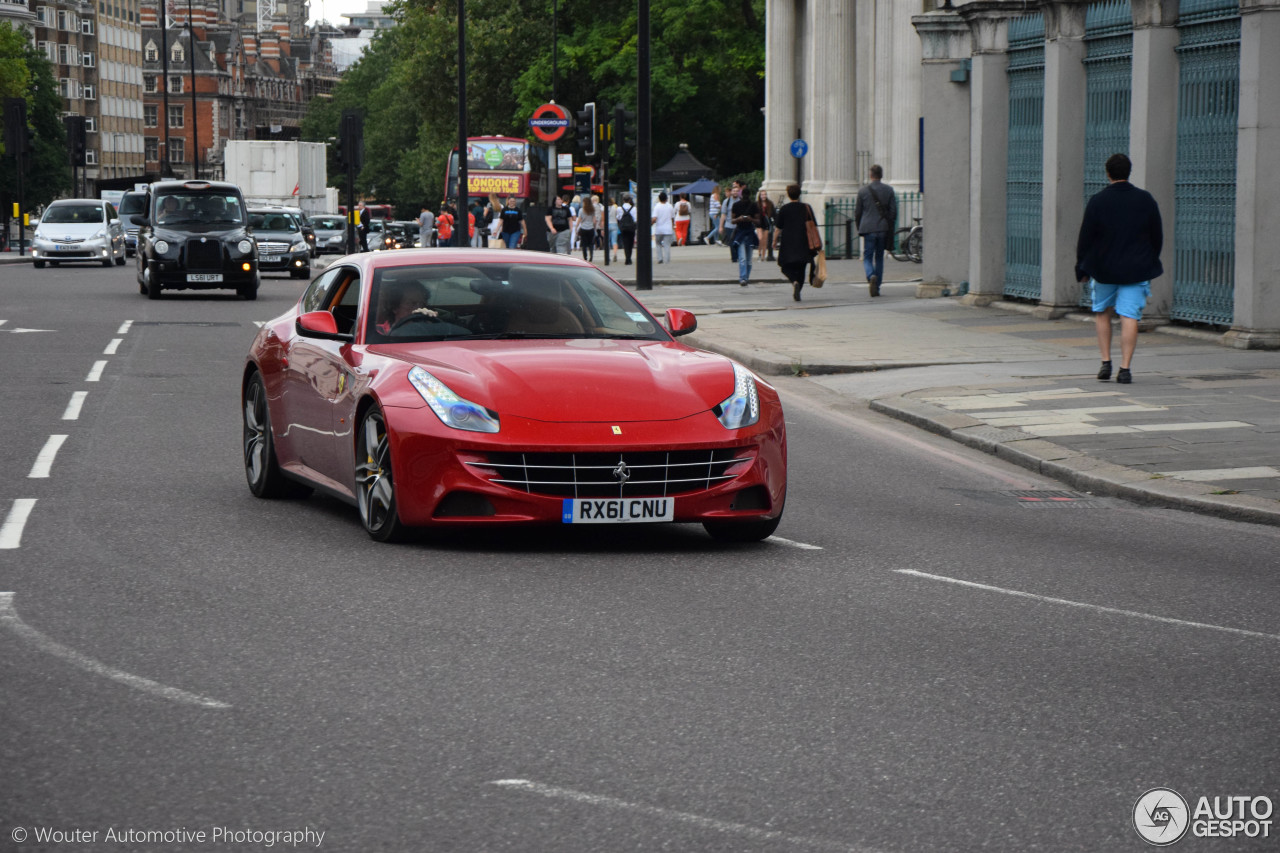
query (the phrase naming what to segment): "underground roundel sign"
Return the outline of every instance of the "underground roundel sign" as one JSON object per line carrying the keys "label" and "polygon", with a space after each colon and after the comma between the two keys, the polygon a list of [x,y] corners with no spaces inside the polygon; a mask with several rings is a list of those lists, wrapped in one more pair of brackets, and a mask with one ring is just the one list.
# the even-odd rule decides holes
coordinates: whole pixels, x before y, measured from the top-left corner
{"label": "underground roundel sign", "polygon": [[566,132],[570,124],[569,112],[562,106],[552,103],[547,103],[538,107],[533,113],[529,121],[530,126],[535,137],[544,142],[553,142],[561,138]]}

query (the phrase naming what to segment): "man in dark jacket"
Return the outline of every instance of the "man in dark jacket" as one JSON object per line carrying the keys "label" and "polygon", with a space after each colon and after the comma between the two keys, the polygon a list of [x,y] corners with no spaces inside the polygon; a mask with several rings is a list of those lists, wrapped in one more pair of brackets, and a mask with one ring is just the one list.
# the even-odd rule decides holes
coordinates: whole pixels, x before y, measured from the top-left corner
{"label": "man in dark jacket", "polygon": [[1159,258],[1163,240],[1162,223],[1157,203],[1150,193],[1127,182],[1133,165],[1125,154],[1114,154],[1107,160],[1105,168],[1110,184],[1088,201],[1078,239],[1076,273],[1078,281],[1093,280],[1093,307],[1102,365],[1097,377],[1101,381],[1109,380],[1112,372],[1111,351],[1112,317],[1119,313],[1121,328],[1121,364],[1117,377],[1117,382],[1127,384],[1132,381],[1130,366],[1136,347],[1139,321],[1150,293],[1150,280],[1162,275],[1163,269]]}
{"label": "man in dark jacket", "polygon": [[897,219],[898,207],[895,190],[882,182],[883,170],[879,164],[869,167],[869,182],[858,191],[855,207],[854,219],[858,232],[862,237],[864,246],[863,261],[871,297],[878,297],[883,279],[885,250],[892,238]]}

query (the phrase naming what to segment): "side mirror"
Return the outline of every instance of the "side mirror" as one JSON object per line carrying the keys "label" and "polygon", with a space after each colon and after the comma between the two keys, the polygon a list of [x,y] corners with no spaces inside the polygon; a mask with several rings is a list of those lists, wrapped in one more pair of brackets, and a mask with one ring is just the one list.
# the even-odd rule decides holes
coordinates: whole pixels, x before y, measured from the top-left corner
{"label": "side mirror", "polygon": [[150,227],[150,222],[149,217],[144,214],[136,217],[135,222],[141,227]]}
{"label": "side mirror", "polygon": [[300,315],[295,322],[295,328],[298,334],[307,337],[345,341],[354,341],[354,336],[350,334],[343,334],[338,331],[335,319],[331,313],[324,311],[312,311]]}
{"label": "side mirror", "polygon": [[697,330],[697,321],[694,314],[684,309],[670,308],[665,313],[666,326],[670,334],[675,337],[686,335]]}

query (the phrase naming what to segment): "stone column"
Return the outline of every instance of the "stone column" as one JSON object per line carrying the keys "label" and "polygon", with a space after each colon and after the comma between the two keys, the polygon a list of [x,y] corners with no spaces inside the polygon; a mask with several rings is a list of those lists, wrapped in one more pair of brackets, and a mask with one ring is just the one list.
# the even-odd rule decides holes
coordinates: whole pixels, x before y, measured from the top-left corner
{"label": "stone column", "polygon": [[978,0],[961,8],[961,13],[970,28],[973,46],[968,127],[970,135],[970,161],[969,182],[970,204],[969,229],[969,292],[962,300],[965,304],[987,305],[1002,298],[1005,272],[1009,104],[1007,16],[1015,13],[1010,4]]}
{"label": "stone column", "polygon": [[807,189],[806,196],[818,212],[819,203],[834,197],[850,197],[856,194],[858,183],[856,172],[856,9],[845,0],[811,0],[813,51],[813,74],[809,77],[814,93],[813,103],[814,127],[811,155],[815,184]]}
{"label": "stone column", "polygon": [[[919,139],[920,117],[925,114],[915,105],[921,105],[922,66],[921,43],[911,27],[910,7],[919,4],[904,3],[899,0],[888,0],[892,10],[889,18],[891,53],[888,64],[891,69],[892,83],[892,101],[887,119],[891,127],[891,145],[884,168],[886,180],[900,192],[919,192]],[[902,225],[911,225],[908,219]]]}
{"label": "stone column", "polygon": [[[1152,193],[1162,214],[1164,240],[1161,258],[1166,273],[1151,282],[1152,293],[1144,312],[1144,323],[1163,324],[1168,322],[1172,302],[1175,241],[1174,225],[1179,64],[1176,52],[1179,36],[1177,28],[1178,0],[1132,0],[1134,27],[1132,47],[1132,70],[1129,155],[1133,163],[1130,182]],[[1085,164],[1088,169],[1101,169],[1103,164]]]}
{"label": "stone column", "polygon": [[1081,287],[1075,278],[1076,245],[1083,212],[1082,194],[1086,75],[1083,62],[1085,54],[1084,34],[1086,6],[1079,0],[1055,0],[1042,6],[1046,25],[1041,258],[1041,299],[1034,315],[1046,319],[1056,318],[1077,309]]}
{"label": "stone column", "polygon": [[1241,0],[1240,91],[1237,172],[1234,310],[1233,325],[1223,342],[1240,349],[1280,348],[1280,241],[1270,232],[1280,217],[1280,170],[1275,153],[1280,150],[1280,19],[1280,0]]}
{"label": "stone column", "polygon": [[920,113],[925,116],[924,155],[927,192],[926,241],[922,267],[923,283],[917,287],[917,297],[941,296],[943,290],[955,291],[961,282],[968,280],[970,259],[970,101],[969,62],[971,43],[969,26],[953,11],[939,11],[911,18],[921,42],[922,50]]}
{"label": "stone column", "polygon": [[768,0],[766,9],[765,172],[764,189],[775,199],[784,198],[785,186],[795,180],[796,164],[789,151],[799,125],[798,121],[797,52],[796,0]]}

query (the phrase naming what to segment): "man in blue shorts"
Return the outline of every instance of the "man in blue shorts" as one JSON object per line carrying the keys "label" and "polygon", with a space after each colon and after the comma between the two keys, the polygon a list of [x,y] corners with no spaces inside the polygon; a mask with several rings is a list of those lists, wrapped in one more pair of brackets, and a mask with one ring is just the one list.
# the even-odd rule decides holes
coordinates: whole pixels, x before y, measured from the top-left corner
{"label": "man in blue shorts", "polygon": [[1116,382],[1127,384],[1132,382],[1130,366],[1136,348],[1139,322],[1150,292],[1150,281],[1163,273],[1160,257],[1163,239],[1162,222],[1157,203],[1150,193],[1128,183],[1132,165],[1126,154],[1113,154],[1105,164],[1109,185],[1089,199],[1079,234],[1075,272],[1080,283],[1093,280],[1093,309],[1102,364],[1097,376],[1100,381],[1108,381],[1112,373],[1111,351],[1112,317],[1119,313],[1121,329],[1121,363]]}

